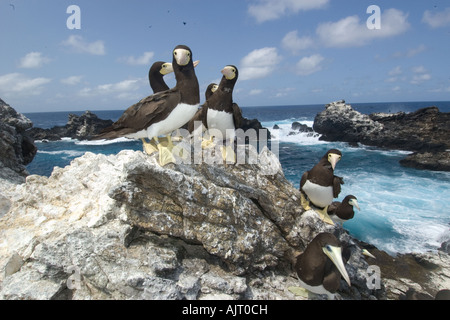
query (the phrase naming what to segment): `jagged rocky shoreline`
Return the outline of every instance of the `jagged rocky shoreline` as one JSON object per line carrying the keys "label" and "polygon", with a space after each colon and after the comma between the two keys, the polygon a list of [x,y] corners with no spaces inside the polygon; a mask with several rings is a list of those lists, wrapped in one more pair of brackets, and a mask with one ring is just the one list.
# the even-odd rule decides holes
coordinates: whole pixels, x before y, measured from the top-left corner
{"label": "jagged rocky shoreline", "polygon": [[[73,114],[69,114],[68,121],[65,126],[57,126],[47,129],[34,127],[27,130],[27,135],[35,141],[58,141],[64,138],[70,138],[80,140],[89,140],[106,128],[113,124],[113,120],[105,120],[101,119],[96,115],[89,111],[87,111],[80,116]],[[249,129],[254,129],[258,134],[260,129],[264,129],[261,124],[257,119],[249,119],[243,118],[242,121],[241,128],[245,131]],[[270,131],[268,137],[270,139]]]}
{"label": "jagged rocky shoreline", "polygon": [[33,125],[31,121],[23,115],[17,112],[10,106],[0,99],[0,177],[15,183],[23,183],[28,173],[25,166],[32,162],[37,151],[37,149],[32,138],[30,138],[27,132]]}
{"label": "jagged rocky shoreline", "polygon": [[[325,225],[314,211],[303,211],[299,193],[285,178],[278,158],[266,148],[257,152],[248,145],[246,153],[258,156],[255,164],[226,165],[208,164],[171,164],[163,168],[158,165],[156,155],[149,156],[139,151],[125,151],[109,156],[87,153],[64,168],[56,168],[50,177],[28,176],[22,181],[10,181],[6,175],[0,175],[0,299],[186,299],[191,300],[214,299],[300,299],[286,289],[298,285],[292,266],[293,259],[319,232],[333,232],[351,252],[347,267],[352,284],[351,288],[342,280],[339,294],[344,299],[399,299],[411,288],[434,296],[438,290],[450,288],[450,258],[447,252],[405,255],[393,257],[366,244],[359,243],[340,227]],[[369,266],[378,266],[381,272],[378,287],[367,286]],[[378,258],[374,260],[361,254],[365,247]]]}
{"label": "jagged rocky shoreline", "polygon": [[65,126],[56,126],[50,129],[36,128],[31,128],[28,132],[29,136],[36,140],[40,140],[57,141],[63,138],[69,138],[81,140],[88,140],[97,134],[102,130],[112,125],[114,121],[110,120],[102,120],[90,111],[87,111],[80,116],[69,114],[68,121]]}
{"label": "jagged rocky shoreline", "polygon": [[341,141],[356,145],[357,143],[382,148],[410,151],[413,153],[401,161],[402,165],[415,168],[439,171],[450,171],[450,113],[443,113],[436,107],[430,107],[418,110],[412,113],[378,114],[365,115],[355,110],[343,100],[327,104],[324,110],[316,116],[313,127],[316,132],[322,134],[321,139],[327,141]]}

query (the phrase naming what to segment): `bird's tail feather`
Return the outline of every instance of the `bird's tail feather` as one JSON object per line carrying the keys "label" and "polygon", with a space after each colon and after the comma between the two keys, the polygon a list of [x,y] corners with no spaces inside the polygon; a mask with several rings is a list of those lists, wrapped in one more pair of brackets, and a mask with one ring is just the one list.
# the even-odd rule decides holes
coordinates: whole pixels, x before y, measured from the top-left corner
{"label": "bird's tail feather", "polygon": [[133,133],[133,132],[134,131],[129,128],[120,128],[108,127],[110,128],[106,128],[99,133],[99,134],[95,136],[90,140],[111,140],[126,136],[127,135]]}

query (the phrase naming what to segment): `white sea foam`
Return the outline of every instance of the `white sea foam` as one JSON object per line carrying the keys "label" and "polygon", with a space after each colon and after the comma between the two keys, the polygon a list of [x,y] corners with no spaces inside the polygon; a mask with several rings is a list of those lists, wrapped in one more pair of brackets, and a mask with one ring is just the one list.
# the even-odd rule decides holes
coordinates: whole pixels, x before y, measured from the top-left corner
{"label": "white sea foam", "polygon": [[352,194],[357,197],[361,208],[356,214],[354,219],[344,224],[349,230],[362,240],[372,243],[381,249],[393,253],[423,252],[433,249],[437,249],[450,232],[449,226],[450,218],[446,209],[447,205],[447,199],[443,194],[450,194],[450,185],[438,179],[415,177],[405,173],[395,173],[391,175],[375,174],[369,171],[349,172],[345,174],[349,176],[344,178],[346,183],[342,187],[339,202],[347,195]]}
{"label": "white sea foam", "polygon": [[[314,122],[312,121],[289,119],[286,120],[273,122],[263,122],[262,125],[270,130],[272,139],[281,141],[279,142],[293,143],[306,146],[306,145],[310,145],[325,144],[328,142],[319,141],[320,135],[314,132],[301,132],[295,131],[291,129],[292,123],[296,121],[307,126],[312,127]],[[280,129],[272,129],[276,124]]]}
{"label": "white sea foam", "polygon": [[88,141],[86,140],[82,141],[78,141],[74,143],[77,145],[108,145],[113,144],[127,142],[131,142],[136,140],[125,138],[126,137],[122,137],[120,138],[115,139],[111,140],[96,140]]}
{"label": "white sea foam", "polygon": [[85,151],[67,150],[49,151],[44,151],[38,150],[38,153],[52,155],[60,155],[64,158],[68,158],[71,157],[71,158],[75,157],[79,157],[84,155],[85,153]]}

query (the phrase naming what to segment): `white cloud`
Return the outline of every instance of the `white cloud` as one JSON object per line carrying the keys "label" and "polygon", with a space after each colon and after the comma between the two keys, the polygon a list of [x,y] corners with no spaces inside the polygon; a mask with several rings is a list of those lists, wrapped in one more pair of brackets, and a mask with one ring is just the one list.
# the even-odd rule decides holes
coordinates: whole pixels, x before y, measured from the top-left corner
{"label": "white cloud", "polygon": [[423,18],[422,21],[423,22],[434,28],[444,27],[445,26],[450,25],[450,7],[449,7],[444,10],[444,11],[433,14],[432,12],[428,10],[424,12]]}
{"label": "white cloud", "polygon": [[249,6],[248,10],[249,14],[255,18],[257,22],[261,23],[266,21],[275,20],[287,14],[291,13],[295,14],[302,10],[304,11],[308,10],[324,8],[329,2],[329,0],[256,0]]}
{"label": "white cloud", "polygon": [[431,80],[431,74],[429,74],[427,69],[425,67],[421,66],[417,66],[417,67],[412,68],[412,72],[415,74],[410,82],[412,84],[422,84],[423,82]]}
{"label": "white cloud", "polygon": [[399,79],[398,77],[403,74],[403,70],[402,70],[401,66],[396,66],[398,67],[395,67],[388,72],[388,74],[390,77],[384,81],[391,83],[399,81]]}
{"label": "white cloud", "polygon": [[281,59],[276,48],[272,47],[266,47],[261,49],[257,49],[251,52],[241,60],[240,75],[240,80],[247,80],[263,78],[267,76],[275,70],[276,66],[280,63]]}
{"label": "white cloud", "polygon": [[403,52],[402,51],[398,51],[393,54],[392,57],[397,58],[411,58],[427,50],[427,47],[423,44],[422,44],[417,47],[411,48]]}
{"label": "white cloud", "polygon": [[393,37],[405,32],[411,27],[407,20],[408,15],[397,9],[388,9],[383,12],[381,16],[381,29],[377,30],[370,30],[367,28],[366,21],[361,22],[358,16],[350,16],[335,22],[327,22],[319,25],[316,32],[324,45],[330,47],[350,47],[363,46],[371,42],[372,40]]}
{"label": "white cloud", "polygon": [[43,56],[42,53],[38,52],[30,52],[24,57],[20,60],[19,68],[37,68],[41,67],[45,64],[50,62],[49,58]]}
{"label": "white cloud", "polygon": [[418,74],[422,73],[426,73],[427,71],[425,67],[423,66],[416,66],[418,67],[413,67],[412,69],[413,73],[417,73]]}
{"label": "white cloud", "polygon": [[93,88],[85,88],[80,91],[78,95],[85,97],[91,97],[95,96],[110,95],[119,99],[135,99],[139,98],[139,94],[135,92],[140,89],[144,83],[144,79],[130,79],[115,83],[99,85]]}
{"label": "white cloud", "polygon": [[437,88],[428,90],[429,92],[436,93],[446,92],[450,92],[450,87],[445,87],[447,88],[440,87],[442,88]]}
{"label": "white cloud", "polygon": [[138,57],[136,57],[132,56],[119,58],[119,61],[125,63],[129,65],[135,66],[144,65],[149,65],[151,61],[154,56],[154,53],[152,52],[145,52],[142,56]]}
{"label": "white cloud", "polygon": [[7,75],[0,76],[0,94],[5,95],[13,94],[30,95],[38,95],[43,91],[43,86],[51,81],[51,79],[39,77],[40,78],[30,78],[22,74],[18,73],[5,74]]}
{"label": "white cloud", "polygon": [[262,93],[264,91],[260,89],[252,89],[249,93],[249,95],[258,95]]}
{"label": "white cloud", "polygon": [[426,81],[431,80],[431,78],[432,78],[430,74],[421,74],[417,75],[414,75],[410,83],[413,84],[420,84]]}
{"label": "white cloud", "polygon": [[388,74],[391,76],[397,76],[402,74],[403,72],[401,66],[398,66],[396,67],[391,70],[390,70]]}
{"label": "white cloud", "polygon": [[105,49],[104,42],[100,40],[94,42],[88,43],[90,42],[85,41],[83,37],[78,35],[71,35],[67,40],[63,41],[63,45],[72,49],[76,53],[85,53],[95,55],[105,55],[106,53]]}
{"label": "white cloud", "polygon": [[312,74],[321,70],[322,68],[321,64],[325,58],[320,55],[320,54],[316,54],[311,56],[300,59],[296,66],[296,70],[299,75],[307,76],[308,75]]}
{"label": "white cloud", "polygon": [[415,48],[409,49],[406,54],[407,57],[412,57],[426,50],[426,46],[422,44]]}
{"label": "white cloud", "polygon": [[70,77],[62,79],[61,78],[61,83],[69,85],[76,85],[80,83],[83,77],[84,76],[70,76]]}
{"label": "white cloud", "polygon": [[299,54],[300,51],[310,48],[313,44],[313,40],[309,37],[305,36],[301,38],[298,37],[298,31],[294,30],[286,34],[284,38],[282,40],[282,44],[283,48],[289,51],[293,54]]}
{"label": "white cloud", "polygon": [[284,97],[288,95],[291,92],[297,91],[295,90],[297,89],[293,88],[288,87],[288,88],[279,89],[275,97],[278,98]]}

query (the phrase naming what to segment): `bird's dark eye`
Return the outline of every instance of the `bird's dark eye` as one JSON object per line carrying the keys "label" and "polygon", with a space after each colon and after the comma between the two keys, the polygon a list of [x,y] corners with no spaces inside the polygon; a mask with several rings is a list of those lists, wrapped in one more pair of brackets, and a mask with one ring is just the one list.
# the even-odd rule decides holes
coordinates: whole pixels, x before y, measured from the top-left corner
{"label": "bird's dark eye", "polygon": [[326,245],[326,247],[327,251],[332,252],[332,249],[330,245]]}
{"label": "bird's dark eye", "polygon": [[177,53],[178,52],[174,51],[174,55],[177,55]]}

